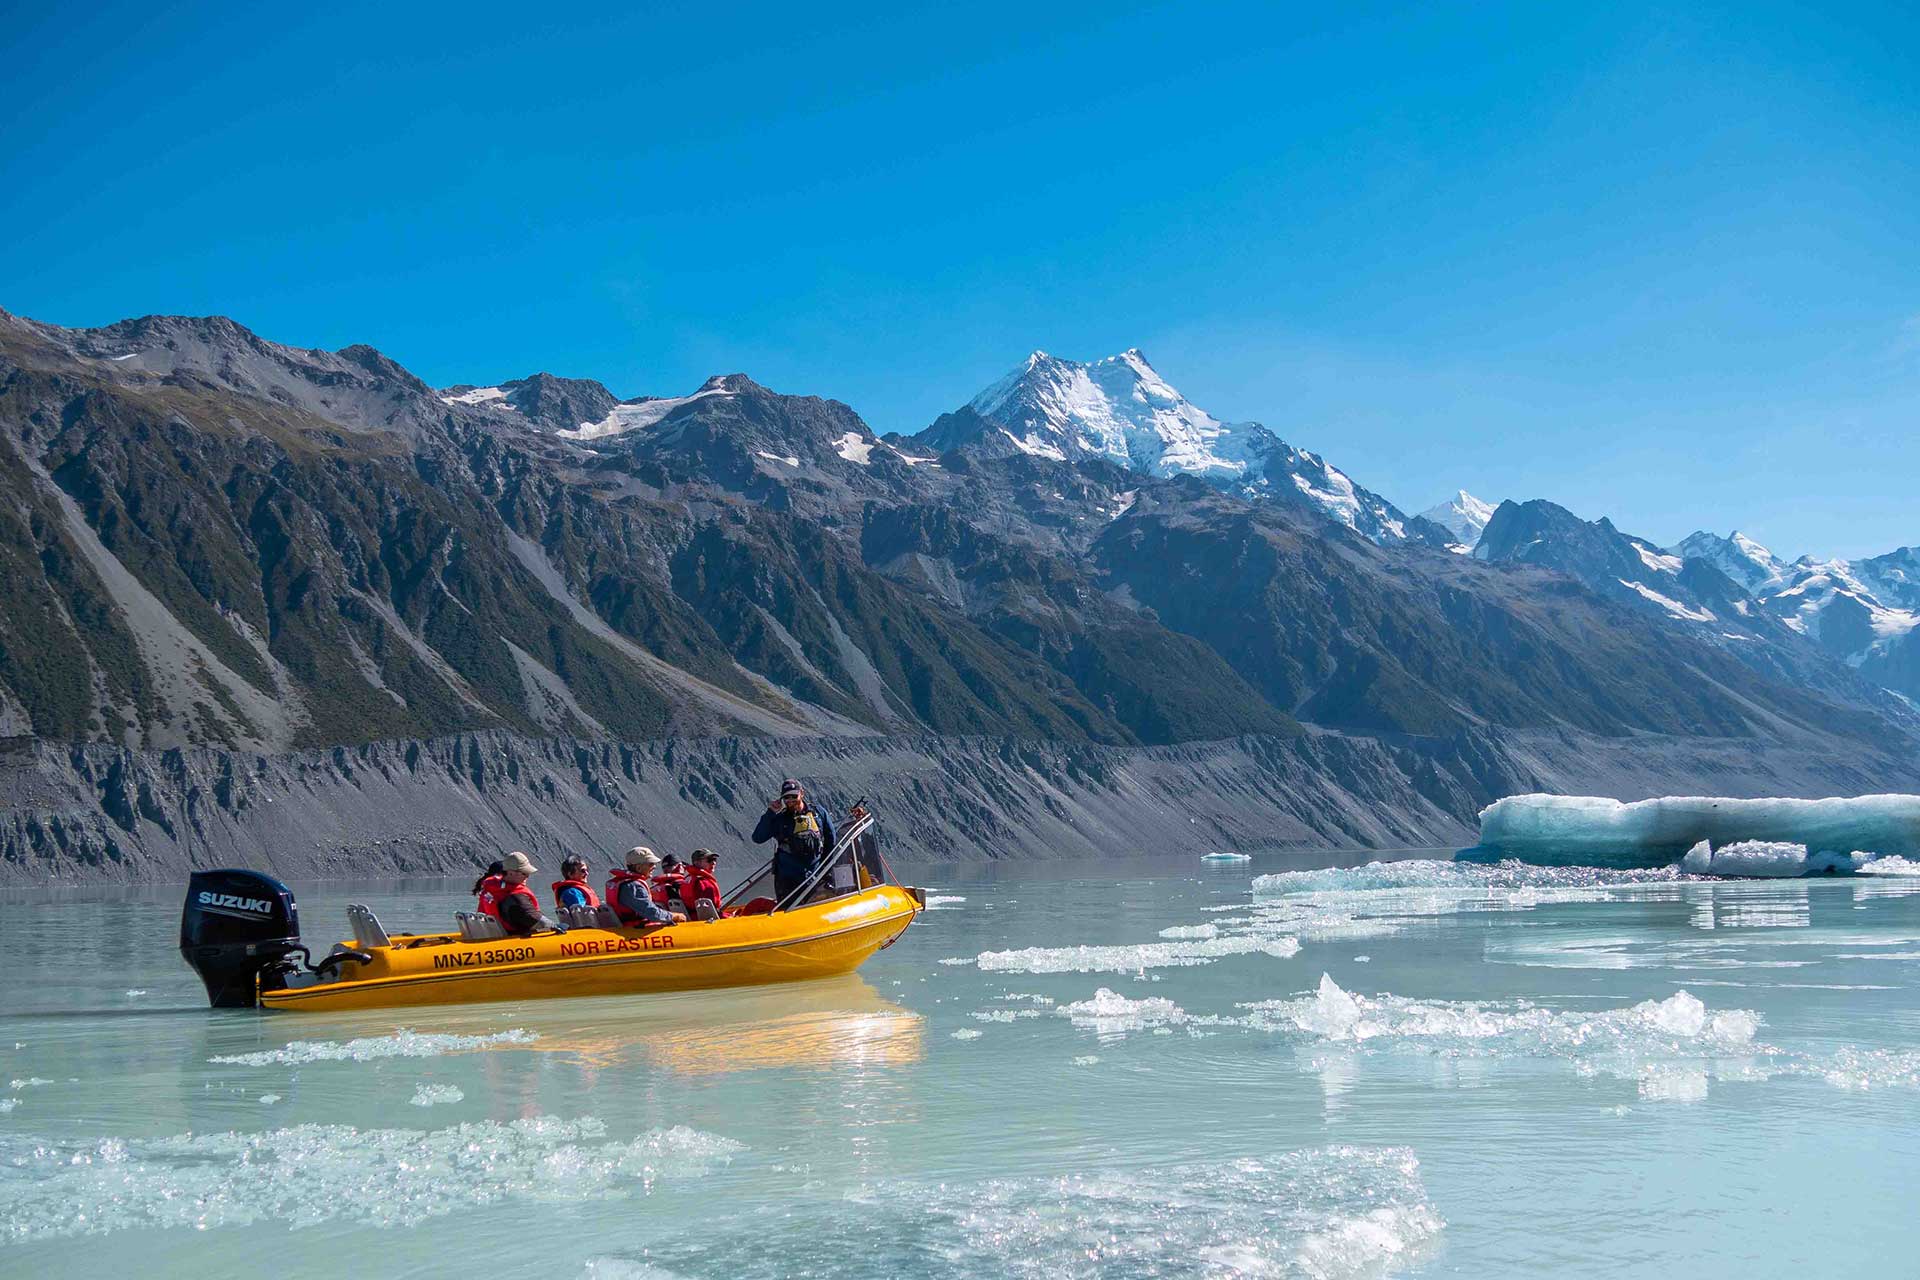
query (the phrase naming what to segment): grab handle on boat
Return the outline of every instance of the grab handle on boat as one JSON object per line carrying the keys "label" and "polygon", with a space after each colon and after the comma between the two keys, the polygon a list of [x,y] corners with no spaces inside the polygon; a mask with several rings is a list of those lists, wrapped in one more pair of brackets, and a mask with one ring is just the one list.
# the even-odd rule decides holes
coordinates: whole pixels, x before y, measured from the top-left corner
{"label": "grab handle on boat", "polygon": [[341,949],[330,953],[311,967],[314,973],[323,977],[330,972],[338,968],[340,964],[349,960],[364,964],[372,962],[373,957],[369,952],[351,949]]}

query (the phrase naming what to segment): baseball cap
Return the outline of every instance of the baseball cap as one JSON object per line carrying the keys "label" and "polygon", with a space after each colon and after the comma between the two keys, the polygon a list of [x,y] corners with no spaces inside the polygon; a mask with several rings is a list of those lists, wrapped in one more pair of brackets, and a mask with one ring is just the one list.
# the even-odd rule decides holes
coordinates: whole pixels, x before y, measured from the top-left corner
{"label": "baseball cap", "polygon": [[803,794],[801,785],[797,780],[789,778],[783,781],[781,785],[781,796],[783,799]]}
{"label": "baseball cap", "polygon": [[647,846],[635,846],[626,852],[625,861],[628,868],[633,869],[643,866],[657,866],[661,859]]}
{"label": "baseball cap", "polygon": [[516,871],[528,874],[536,873],[538,869],[524,852],[515,851],[508,854],[502,861],[503,869],[510,872]]}

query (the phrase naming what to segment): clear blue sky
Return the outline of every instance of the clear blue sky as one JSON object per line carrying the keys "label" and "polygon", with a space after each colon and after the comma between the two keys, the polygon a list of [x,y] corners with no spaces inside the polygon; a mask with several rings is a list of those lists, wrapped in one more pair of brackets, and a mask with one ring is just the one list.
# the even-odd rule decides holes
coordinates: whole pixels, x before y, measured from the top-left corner
{"label": "clear blue sky", "polygon": [[0,21],[10,118],[0,138],[0,307],[71,326],[154,312],[220,313],[299,346],[372,342],[435,384],[496,381],[542,369],[602,379],[621,395],[682,392],[725,370],[850,402],[879,430],[918,430],[1038,347],[1082,359],[1140,345],[1169,380],[1216,415],[1259,419],[1412,510],[1463,486],[1487,498],[1544,496],[1659,540],[1738,526],[1783,552],[1869,553],[1920,541],[1920,21],[1900,6],[1589,8],[1555,5],[1391,7],[961,5],[848,11],[819,6],[463,6],[427,16],[407,6],[22,6]]}

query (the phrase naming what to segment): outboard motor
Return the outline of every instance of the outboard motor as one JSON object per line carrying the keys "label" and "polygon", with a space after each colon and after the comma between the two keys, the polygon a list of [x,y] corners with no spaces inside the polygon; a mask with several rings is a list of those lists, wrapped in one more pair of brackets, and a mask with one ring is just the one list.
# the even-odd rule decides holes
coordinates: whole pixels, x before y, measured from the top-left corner
{"label": "outboard motor", "polygon": [[240,1008],[256,1006],[257,974],[306,949],[300,943],[295,902],[290,889],[275,878],[245,869],[195,871],[190,878],[181,921],[180,948],[184,960],[200,974],[213,1008]]}

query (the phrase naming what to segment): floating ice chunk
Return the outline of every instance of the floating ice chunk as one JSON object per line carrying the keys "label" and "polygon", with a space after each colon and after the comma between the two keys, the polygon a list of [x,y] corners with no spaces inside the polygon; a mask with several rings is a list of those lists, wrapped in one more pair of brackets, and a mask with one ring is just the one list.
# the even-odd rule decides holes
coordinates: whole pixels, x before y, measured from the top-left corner
{"label": "floating ice chunk", "polygon": [[1191,926],[1174,926],[1161,930],[1158,936],[1164,939],[1176,940],[1187,939],[1209,939],[1219,936],[1219,925],[1212,923]]}
{"label": "floating ice chunk", "polygon": [[446,1085],[421,1084],[416,1089],[411,1101],[411,1105],[425,1107],[448,1103],[456,1103],[464,1100],[464,1092],[456,1086]]}
{"label": "floating ice chunk", "polygon": [[128,989],[125,993],[126,998],[131,999],[136,999],[147,994],[147,989]]}
{"label": "floating ice chunk", "polygon": [[27,1088],[44,1086],[53,1083],[52,1079],[37,1077],[15,1078],[10,1081],[10,1088],[15,1091]]}
{"label": "floating ice chunk", "polygon": [[1134,1000],[1102,987],[1090,999],[1061,1006],[1056,1012],[1069,1018],[1076,1027],[1094,1031],[1103,1038],[1125,1035],[1129,1032],[1161,1026],[1183,1024],[1189,1020],[1187,1013],[1171,1000],[1159,997]]}
{"label": "floating ice chunk", "polygon": [[971,1028],[962,1028],[951,1033],[951,1038],[962,1041],[966,1041],[980,1038],[984,1034],[980,1030]]}
{"label": "floating ice chunk", "polygon": [[1418,1163],[1408,1150],[1337,1146],[1268,1156],[1143,1168],[1118,1164],[1061,1175],[925,1182],[888,1180],[809,1207],[812,1229],[794,1232],[789,1205],[766,1205],[717,1237],[694,1241],[683,1233],[647,1249],[648,1263],[672,1272],[760,1280],[797,1275],[838,1275],[848,1271],[847,1241],[859,1242],[859,1271],[880,1276],[1165,1277],[1270,1277],[1274,1280],[1356,1280],[1409,1268],[1445,1229],[1422,1184]]}
{"label": "floating ice chunk", "polygon": [[19,1104],[19,1099],[11,1097],[0,1098],[0,1114],[11,1112]]}
{"label": "floating ice chunk", "polygon": [[1708,1096],[1709,1086],[1707,1073],[1703,1069],[1691,1068],[1662,1067],[1651,1070],[1639,1080],[1639,1095],[1644,1099],[1659,1101],[1696,1102],[1704,1100]]}
{"label": "floating ice chunk", "polygon": [[1216,851],[1201,855],[1200,860],[1204,862],[1231,863],[1244,863],[1252,861],[1251,856],[1239,852]]}
{"label": "floating ice chunk", "polygon": [[1484,809],[1480,816],[1480,845],[1542,863],[1566,864],[1604,859],[1626,865],[1649,865],[1677,860],[1702,839],[1717,847],[1742,841],[1794,842],[1815,850],[1858,850],[1879,854],[1920,855],[1920,796],[1889,794],[1815,800],[1664,797],[1627,804],[1605,798],[1532,794],[1507,797]]}
{"label": "floating ice chunk", "polygon": [[1039,1009],[995,1009],[972,1012],[971,1016],[978,1021],[996,1023],[1012,1023],[1020,1019],[1040,1017]]}
{"label": "floating ice chunk", "polygon": [[1681,861],[1681,868],[1689,874],[1752,878],[1788,878],[1819,874],[1851,873],[1873,859],[1867,854],[1810,852],[1804,844],[1757,840],[1739,841],[1713,848],[1703,839],[1690,848]]}
{"label": "floating ice chunk", "polygon": [[274,1093],[262,1094],[257,1100],[261,1105],[272,1105],[277,1103],[282,1100],[281,1095]]}
{"label": "floating ice chunk", "polygon": [[1649,1000],[1627,1008],[1594,1013],[1554,1011],[1520,1002],[1500,1003],[1420,1001],[1389,995],[1367,997],[1345,991],[1324,973],[1314,996],[1303,999],[1251,1004],[1255,1020],[1336,1042],[1384,1041],[1449,1051],[1482,1049],[1498,1054],[1579,1058],[1625,1053],[1658,1053],[1667,1056],[1749,1052],[1761,1021],[1756,1012],[1737,1010],[1710,1013],[1699,999],[1682,990],[1664,1000]]}
{"label": "floating ice chunk", "polygon": [[1873,876],[1898,877],[1920,877],[1920,862],[1899,855],[1891,855],[1868,859],[1860,864],[1858,870],[1859,874]]}
{"label": "floating ice chunk", "polygon": [[1828,1058],[1813,1065],[1813,1071],[1835,1087],[1853,1090],[1869,1090],[1887,1087],[1920,1087],[1920,1050],[1887,1048],[1865,1049],[1855,1046],[1843,1046]]}
{"label": "floating ice chunk", "polygon": [[1092,1066],[1097,1064],[1101,1061],[1098,1055],[1080,1055],[1072,1059],[1072,1065],[1083,1067]]}
{"label": "floating ice chunk", "polygon": [[1228,956],[1258,953],[1285,959],[1297,954],[1301,945],[1296,937],[1244,935],[1238,936],[1107,946],[1038,947],[982,953],[973,961],[983,971],[1040,973],[1091,972],[1130,973],[1149,968],[1200,965]]}
{"label": "floating ice chunk", "polygon": [[744,1148],[731,1139],[678,1125],[627,1141],[608,1139],[602,1120],[536,1117],[505,1123],[472,1123],[431,1131],[308,1124],[259,1133],[182,1134],[174,1137],[76,1142],[44,1138],[0,1138],[0,1162],[14,1174],[0,1209],[0,1242],[11,1243],[129,1230],[236,1227],[258,1222],[296,1228],[340,1220],[379,1227],[410,1226],[436,1216],[549,1195],[561,1185],[569,1201],[595,1201],[648,1193],[658,1179],[700,1178]]}
{"label": "floating ice chunk", "polygon": [[345,1042],[293,1041],[281,1049],[208,1058],[209,1063],[250,1066],[297,1065],[321,1061],[366,1061],[395,1057],[430,1057],[477,1049],[530,1044],[538,1038],[533,1032],[516,1029],[485,1035],[418,1033],[403,1028],[388,1036],[361,1038]]}

